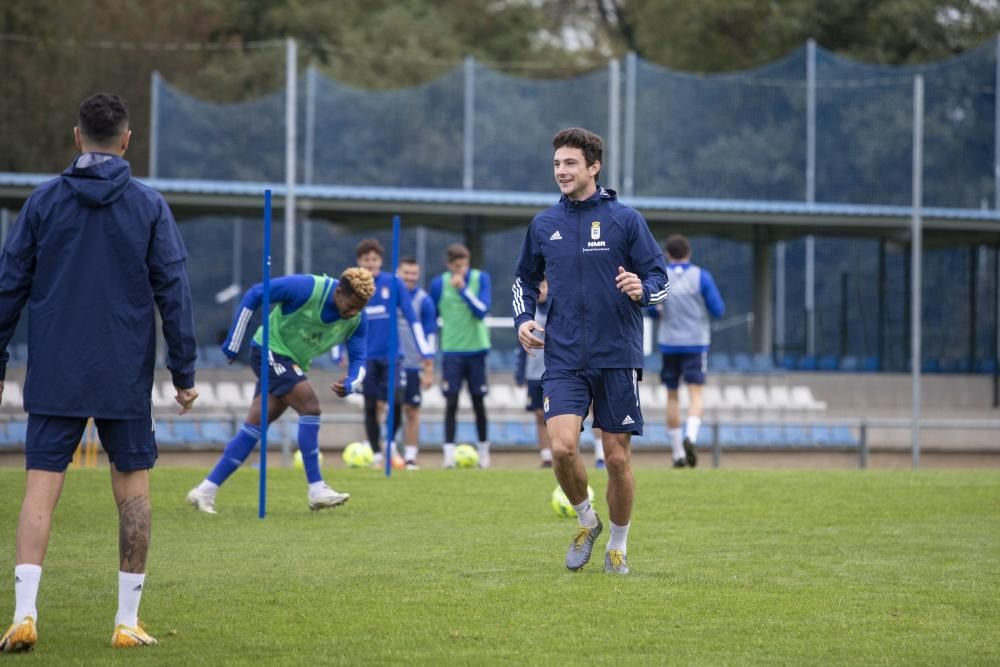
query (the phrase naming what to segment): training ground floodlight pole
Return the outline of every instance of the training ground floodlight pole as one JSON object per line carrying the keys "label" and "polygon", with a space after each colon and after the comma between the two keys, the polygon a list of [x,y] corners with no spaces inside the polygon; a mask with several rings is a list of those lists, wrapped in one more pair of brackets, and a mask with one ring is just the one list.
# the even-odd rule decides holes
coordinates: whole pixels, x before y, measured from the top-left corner
{"label": "training ground floodlight pole", "polygon": [[264,234],[262,260],[263,285],[262,318],[262,348],[260,378],[261,390],[260,395],[261,409],[260,426],[261,432],[259,474],[259,518],[263,519],[266,515],[267,442],[268,422],[268,388],[269,332],[270,298],[269,293],[271,258],[270,252],[272,217],[272,190],[266,189],[264,195]]}
{"label": "training ground floodlight pole", "polygon": [[386,438],[385,473],[386,477],[391,477],[394,442],[396,390],[397,379],[396,374],[398,348],[399,344],[398,335],[398,316],[397,311],[398,297],[398,280],[396,275],[399,256],[400,234],[400,215],[394,215],[392,223],[392,250],[390,258],[390,269],[389,336],[389,352]]}

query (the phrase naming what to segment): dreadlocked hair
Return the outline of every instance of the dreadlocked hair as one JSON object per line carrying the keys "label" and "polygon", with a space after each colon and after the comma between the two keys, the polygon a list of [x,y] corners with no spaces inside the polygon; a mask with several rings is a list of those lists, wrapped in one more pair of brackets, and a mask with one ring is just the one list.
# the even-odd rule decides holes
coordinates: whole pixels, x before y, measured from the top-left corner
{"label": "dreadlocked hair", "polygon": [[366,301],[370,299],[375,292],[374,280],[371,274],[367,269],[359,267],[353,267],[345,270],[340,276],[341,284],[345,287],[352,293],[362,298]]}

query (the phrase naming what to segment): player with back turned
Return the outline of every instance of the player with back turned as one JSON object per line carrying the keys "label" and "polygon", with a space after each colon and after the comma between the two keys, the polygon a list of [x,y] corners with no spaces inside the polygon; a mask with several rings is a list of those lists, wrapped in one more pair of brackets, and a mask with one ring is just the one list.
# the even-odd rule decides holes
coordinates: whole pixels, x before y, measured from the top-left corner
{"label": "player with back turned", "polygon": [[127,103],[118,95],[99,93],[81,102],[74,136],[80,154],[60,176],[42,184],[30,195],[4,245],[0,268],[0,395],[8,357],[6,349],[25,306],[30,321],[24,407],[29,414],[25,448],[27,476],[16,541],[14,624],[0,638],[0,652],[29,650],[36,644],[37,594],[54,512],[62,491],[66,470],[92,416],[110,463],[112,489],[119,515],[119,592],[112,646],[125,648],[157,643],[139,624],[137,614],[144,585],[151,524],[149,473],[157,457],[151,400],[156,350],[155,311],[159,311],[168,352],[167,363],[183,413],[190,409],[197,396],[194,386],[196,346],[190,288],[186,267],[187,251],[164,197],[131,177],[130,165],[123,157],[131,140]]}
{"label": "player with back turned", "polygon": [[[643,307],[663,301],[669,292],[664,256],[641,214],[617,201],[616,193],[597,184],[604,149],[601,138],[588,130],[572,128],[558,132],[553,141],[555,179],[562,195],[560,202],[535,216],[528,229],[518,261],[513,289],[513,313],[519,341],[530,354],[544,347],[546,368],[543,378],[543,409],[552,447],[555,475],[578,515],[579,526],[566,554],[566,568],[577,571],[589,561],[593,547],[604,526],[588,501],[587,473],[579,453],[579,433],[593,401],[594,426],[602,428],[608,477],[607,499],[612,531],[605,555],[605,572],[627,574],[626,545],[635,487],[630,464],[630,438],[643,432],[638,388],[643,361]],[[533,334],[541,328],[534,319],[542,277],[548,280],[548,311],[544,342]]]}

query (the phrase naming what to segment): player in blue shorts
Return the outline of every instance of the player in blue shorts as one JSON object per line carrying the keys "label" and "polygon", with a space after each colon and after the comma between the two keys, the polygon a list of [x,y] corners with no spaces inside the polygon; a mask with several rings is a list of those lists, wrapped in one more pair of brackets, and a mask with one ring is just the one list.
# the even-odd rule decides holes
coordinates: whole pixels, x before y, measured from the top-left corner
{"label": "player in blue shorts", "polygon": [[[384,464],[384,455],[381,449],[381,426],[388,401],[389,367],[390,310],[391,286],[395,283],[397,291],[397,308],[407,325],[405,332],[423,359],[432,364],[433,352],[426,338],[423,326],[413,308],[410,294],[402,280],[397,276],[382,271],[384,248],[377,239],[364,239],[357,244],[355,251],[358,264],[371,272],[375,282],[375,292],[366,308],[369,330],[367,341],[367,372],[363,388],[366,432],[368,441],[375,453],[373,466],[378,468]],[[395,430],[401,426],[402,406],[407,382],[403,362],[404,342],[400,341],[398,353],[394,424]],[[393,466],[400,467],[404,466],[404,460],[394,448],[393,453]],[[385,434],[385,441],[395,441],[395,434]]]}
{"label": "player in blue shorts", "polygon": [[[668,390],[667,423],[672,445],[674,467],[696,467],[697,459],[695,448],[704,410],[702,396],[707,368],[707,360],[710,343],[710,317],[719,318],[724,315],[725,306],[715,282],[708,271],[690,262],[691,250],[687,238],[681,235],[672,235],[667,239],[668,273],[671,283],[671,298],[653,311],[659,318],[658,340],[662,357],[661,378]],[[689,389],[689,404],[687,422],[682,436],[679,397],[679,383],[682,377]]]}
{"label": "player in blue shorts", "polygon": [[[566,553],[566,567],[577,571],[589,561],[594,543],[604,527],[588,500],[587,473],[579,453],[579,433],[593,401],[594,425],[602,429],[608,482],[607,497],[612,531],[605,555],[605,572],[628,573],[626,547],[635,486],[630,463],[630,438],[643,432],[638,386],[643,363],[642,308],[665,300],[669,291],[663,254],[640,213],[618,202],[616,192],[597,186],[603,151],[602,139],[588,130],[573,128],[559,132],[554,139],[554,175],[562,196],[558,204],[536,215],[529,226],[518,263],[513,288],[513,314],[520,344],[531,354],[544,348],[546,369],[543,379],[543,409],[552,445],[555,476],[577,513],[580,526]],[[547,278],[549,309],[544,342],[533,334],[542,327],[534,320],[541,278]]]}
{"label": "player in blue shorts", "polygon": [[[403,365],[405,369],[406,377],[403,405],[404,424],[405,464],[407,470],[418,470],[417,458],[419,450],[420,413],[422,401],[422,390],[429,388],[433,383],[434,372],[433,358],[425,358],[417,348],[404,317],[397,320],[399,329],[398,339],[403,352]],[[431,350],[434,350],[437,327],[437,313],[433,302],[425,290],[419,287],[420,267],[415,258],[407,256],[400,259],[398,270],[398,275],[405,285],[411,299],[413,308],[421,323]]]}
{"label": "player in blue shorts", "polygon": [[463,382],[467,383],[475,416],[478,441],[479,466],[487,469],[490,465],[490,448],[485,398],[488,391],[486,360],[490,347],[490,334],[484,320],[489,311],[491,302],[491,280],[487,272],[471,268],[471,253],[466,246],[456,243],[448,247],[446,254],[446,271],[432,281],[429,292],[441,316],[442,391],[446,399],[445,424],[445,441],[443,445],[443,468],[453,468],[459,397]]}
{"label": "player in blue shorts", "polygon": [[187,252],[169,208],[161,195],[131,177],[129,162],[123,159],[131,137],[127,103],[117,95],[99,93],[82,101],[73,135],[81,153],[61,175],[40,185],[28,198],[6,240],[0,260],[0,396],[8,358],[7,348],[25,306],[30,320],[24,407],[28,414],[25,454],[27,474],[16,540],[14,577],[15,621],[0,638],[0,652],[28,651],[37,644],[37,594],[55,509],[61,495],[66,470],[80,442],[89,417],[93,417],[110,464],[111,484],[119,516],[118,606],[111,645],[124,649],[157,643],[137,622],[150,537],[149,471],[157,458],[151,403],[155,355],[155,314],[158,309],[168,352],[167,363],[183,414],[198,396],[194,388],[196,347],[190,289],[186,267]]}
{"label": "player in blue shorts", "polygon": [[[366,269],[354,267],[343,272],[339,281],[326,276],[304,275],[285,276],[271,282],[270,297],[273,307],[269,315],[268,388],[268,423],[275,423],[289,406],[298,413],[298,441],[308,484],[309,509],[318,510],[342,505],[351,495],[336,491],[327,485],[320,472],[318,438],[321,414],[319,400],[306,374],[314,357],[328,352],[336,345],[346,342],[350,363],[346,377],[330,387],[341,398],[359,390],[364,379],[366,320],[363,310],[374,290],[372,277]],[[259,379],[263,352],[262,327],[258,327],[251,345],[251,365],[258,378],[255,397],[243,426],[226,446],[218,462],[205,479],[188,493],[187,501],[200,511],[214,515],[217,490],[243,463],[260,440],[262,399]],[[222,349],[231,361],[238,356],[250,319],[262,303],[263,285],[258,283],[248,290],[239,306]]]}

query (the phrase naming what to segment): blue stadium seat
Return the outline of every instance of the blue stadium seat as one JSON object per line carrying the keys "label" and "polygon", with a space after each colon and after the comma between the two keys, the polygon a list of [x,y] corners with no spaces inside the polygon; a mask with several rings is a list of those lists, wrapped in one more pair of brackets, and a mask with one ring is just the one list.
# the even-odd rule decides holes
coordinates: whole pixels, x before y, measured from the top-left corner
{"label": "blue stadium seat", "polygon": [[779,356],[778,361],[778,367],[788,370],[793,370],[797,368],[797,355],[785,353]]}
{"label": "blue stadium seat", "polygon": [[157,421],[155,425],[155,438],[158,445],[175,445],[181,443],[180,439],[175,436],[173,429],[173,422],[163,421]]}
{"label": "blue stadium seat", "polygon": [[751,360],[751,371],[755,373],[771,373],[774,369],[774,364],[772,356],[770,354],[762,353],[755,353]]}
{"label": "blue stadium seat", "polygon": [[802,425],[794,424],[786,424],[784,427],[784,440],[785,444],[799,446],[805,446],[811,444],[811,440],[806,430]]}
{"label": "blue stadium seat", "polygon": [[839,370],[847,372],[858,372],[862,366],[859,358],[851,355],[842,357],[840,360]]}
{"label": "blue stadium seat", "polygon": [[762,445],[777,447],[785,444],[784,432],[780,425],[773,424],[764,424],[760,430],[760,437]]}
{"label": "blue stadium seat", "polygon": [[187,421],[177,421],[172,424],[173,428],[173,434],[177,442],[181,443],[190,444],[199,443],[203,441],[200,431],[199,424]]}
{"label": "blue stadium seat", "polygon": [[822,355],[818,361],[818,370],[823,371],[834,371],[838,369],[838,357],[835,355]]}
{"label": "blue stadium seat", "polygon": [[996,359],[980,359],[976,361],[975,372],[993,374],[997,369],[997,363]]}
{"label": "blue stadium seat", "polygon": [[732,370],[736,372],[745,373],[750,373],[753,369],[752,363],[750,355],[743,353],[737,353],[732,356]]}
{"label": "blue stadium seat", "polygon": [[709,354],[708,365],[708,370],[711,372],[717,372],[721,373],[730,372],[733,370],[731,361],[729,355],[724,352],[712,352]]}
{"label": "blue stadium seat", "polygon": [[221,444],[226,444],[233,438],[232,423],[225,421],[214,421],[202,422],[202,435],[205,442]]}
{"label": "blue stadium seat", "polygon": [[816,357],[813,355],[803,355],[798,358],[797,366],[798,370],[809,371],[813,371],[817,370],[818,366]]}
{"label": "blue stadium seat", "polygon": [[862,358],[861,366],[861,370],[865,372],[877,372],[879,369],[879,357],[875,356],[866,356]]}
{"label": "blue stadium seat", "polygon": [[225,368],[228,364],[228,359],[222,351],[220,347],[215,345],[204,345],[198,347],[198,355],[197,364],[199,368]]}
{"label": "blue stadium seat", "polygon": [[15,420],[2,425],[0,429],[0,445],[18,446],[25,444],[27,425],[26,421]]}
{"label": "blue stadium seat", "polygon": [[[937,358],[925,358],[922,363],[922,372],[929,373],[934,373],[941,372],[941,360]],[[909,370],[910,366],[908,358],[907,363],[907,369]]]}
{"label": "blue stadium seat", "polygon": [[738,444],[739,440],[736,428],[733,425],[721,424],[718,428],[718,439],[720,444],[725,445],[729,445]]}

